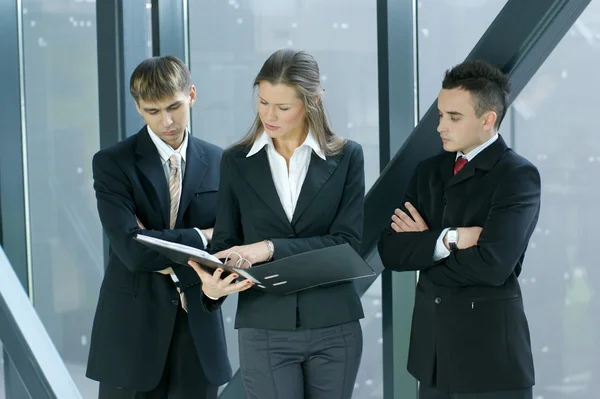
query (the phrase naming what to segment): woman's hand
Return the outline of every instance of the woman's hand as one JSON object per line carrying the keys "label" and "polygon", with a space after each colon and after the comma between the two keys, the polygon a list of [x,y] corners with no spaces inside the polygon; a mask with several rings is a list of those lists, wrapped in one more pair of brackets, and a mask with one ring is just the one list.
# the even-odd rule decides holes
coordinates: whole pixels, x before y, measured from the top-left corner
{"label": "woman's hand", "polygon": [[[220,259],[228,259],[227,265],[234,266],[241,268],[250,268],[253,264],[267,261],[270,257],[270,252],[269,248],[265,242],[263,241],[252,244],[240,246],[235,246],[226,250],[221,251],[213,255]],[[240,257],[247,261],[239,261]]]}
{"label": "woman's hand", "polygon": [[225,278],[221,278],[224,269],[218,268],[212,275],[201,268],[199,264],[191,260],[187,263],[195,270],[202,282],[202,290],[206,296],[214,300],[215,300],[233,293],[244,291],[250,288],[255,284],[250,280],[245,280],[240,282],[234,283],[234,280],[239,276],[236,274],[231,274]]}

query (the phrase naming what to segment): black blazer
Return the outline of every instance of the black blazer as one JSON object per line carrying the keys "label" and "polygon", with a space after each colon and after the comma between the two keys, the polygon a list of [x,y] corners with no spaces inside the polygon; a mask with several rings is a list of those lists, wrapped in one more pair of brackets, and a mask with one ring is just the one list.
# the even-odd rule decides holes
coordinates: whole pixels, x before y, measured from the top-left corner
{"label": "black blazer", "polygon": [[[525,388],[534,385],[534,373],[528,324],[525,316],[518,279],[527,245],[538,219],[540,204],[540,175],[532,164],[507,147],[500,136],[497,141],[480,153],[454,177],[453,170],[456,153],[444,153],[424,161],[418,166],[406,194],[406,200],[415,205],[429,227],[429,231],[412,233],[396,233],[390,228],[384,230],[379,243],[379,252],[385,267],[397,271],[420,270],[413,316],[408,365],[409,372],[423,384],[436,386],[445,392],[479,392]],[[434,264],[433,257],[436,241],[444,228],[479,226],[484,228],[476,246],[454,252],[447,258]]]}
{"label": "black blazer", "polygon": [[[170,276],[154,272],[174,265],[171,261],[135,241],[132,236],[140,232],[135,219],[136,214],[147,229],[142,232],[147,235],[204,249],[202,241],[194,226],[203,229],[214,226],[217,206],[217,195],[221,149],[189,135],[184,178],[179,211],[175,230],[169,230],[169,198],[168,185],[158,152],[145,127],[140,132],[107,149],[98,152],[93,159],[93,175],[100,220],[110,243],[108,264],[102,285],[93,325],[87,375],[91,379],[139,391],[151,390],[158,384],[164,368],[179,303],[179,296]],[[200,361],[211,384],[220,385],[231,379],[231,368],[227,357],[220,304],[203,296],[197,275],[191,268],[181,266],[174,269],[186,291],[190,325]]]}
{"label": "black blazer", "polygon": [[[221,182],[219,190],[219,209],[213,237],[213,248],[218,251],[237,245],[249,244],[268,239],[274,241],[274,259],[281,259],[295,254],[348,242],[357,251],[362,237],[364,193],[364,163],[362,147],[355,142],[347,141],[341,154],[323,160],[313,153],[307,175],[302,187],[291,224],[287,219],[273,181],[265,147],[253,156],[246,158],[251,147],[233,147],[224,152],[221,167]],[[316,328],[335,325],[363,318],[362,304],[352,283],[342,283],[324,287],[320,287],[284,296],[260,292],[258,288],[252,288],[239,294],[238,306],[235,327],[240,328],[246,327],[272,329],[292,330],[297,328],[297,311],[302,328]]]}

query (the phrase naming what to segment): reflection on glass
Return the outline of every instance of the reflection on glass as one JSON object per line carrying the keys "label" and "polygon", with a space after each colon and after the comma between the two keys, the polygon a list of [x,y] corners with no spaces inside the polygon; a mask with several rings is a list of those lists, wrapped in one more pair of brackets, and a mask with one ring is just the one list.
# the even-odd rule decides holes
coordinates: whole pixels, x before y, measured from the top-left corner
{"label": "reflection on glass", "polygon": [[[359,142],[364,148],[366,183],[368,190],[379,175],[379,164],[376,2],[356,0],[301,1],[283,0],[273,1],[267,0],[239,1],[224,2],[189,2],[191,71],[198,90],[198,99],[193,109],[193,135],[225,148],[242,137],[250,128],[256,114],[256,101],[252,91],[252,82],[267,57],[281,47],[291,47],[308,51],[315,57],[320,67],[322,84],[326,90],[324,101],[333,128],[337,134]],[[366,317],[363,322],[364,334],[364,356],[355,391],[355,398],[382,398],[381,326],[379,281],[363,299]],[[229,351],[234,371],[239,367],[237,333],[233,327],[237,298],[232,296],[224,302],[223,309]]]}
{"label": "reflection on glass", "polygon": [[595,116],[600,109],[600,82],[597,78],[596,61],[600,60],[600,3],[592,2],[569,31],[513,104],[514,124],[514,149],[538,166],[542,179],[542,205],[540,219],[529,246],[520,282],[524,293],[526,309],[530,323],[537,380],[535,396],[550,399],[592,398],[600,396],[600,271],[597,264],[598,230],[600,214],[596,209],[600,199],[600,144],[597,137]]}

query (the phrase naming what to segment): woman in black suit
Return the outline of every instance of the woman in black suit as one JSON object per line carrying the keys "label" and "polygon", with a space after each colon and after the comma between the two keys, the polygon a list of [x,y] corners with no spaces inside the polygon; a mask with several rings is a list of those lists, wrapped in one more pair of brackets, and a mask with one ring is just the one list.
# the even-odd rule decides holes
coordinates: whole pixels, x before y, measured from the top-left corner
{"label": "woman in black suit", "polygon": [[[362,147],[358,144],[335,135],[328,124],[323,105],[318,65],[312,56],[302,51],[284,49],[271,54],[253,83],[258,90],[258,114],[250,131],[241,141],[224,152],[222,160],[218,210],[212,246],[221,260],[235,252],[252,264],[266,262],[317,249],[348,243],[357,251],[362,237],[364,192],[364,165]],[[314,399],[351,398],[362,352],[362,333],[359,321],[363,316],[362,305],[353,284],[346,282],[287,295],[266,294],[257,288],[240,292],[235,326],[239,331],[240,367],[248,397],[260,399]]]}

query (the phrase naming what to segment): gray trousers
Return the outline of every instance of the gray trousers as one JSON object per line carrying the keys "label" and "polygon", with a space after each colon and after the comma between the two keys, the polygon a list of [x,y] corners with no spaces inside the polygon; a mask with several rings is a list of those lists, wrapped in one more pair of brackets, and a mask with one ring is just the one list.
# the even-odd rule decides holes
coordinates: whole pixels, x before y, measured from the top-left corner
{"label": "gray trousers", "polygon": [[419,399],[532,399],[532,388],[520,389],[521,390],[502,391],[478,393],[448,393],[442,392],[434,388],[431,388],[420,386],[419,391]]}
{"label": "gray trousers", "polygon": [[239,329],[240,368],[246,392],[247,399],[350,399],[354,388],[362,353],[363,342],[361,326],[358,320],[332,327],[291,331],[244,328]]}

